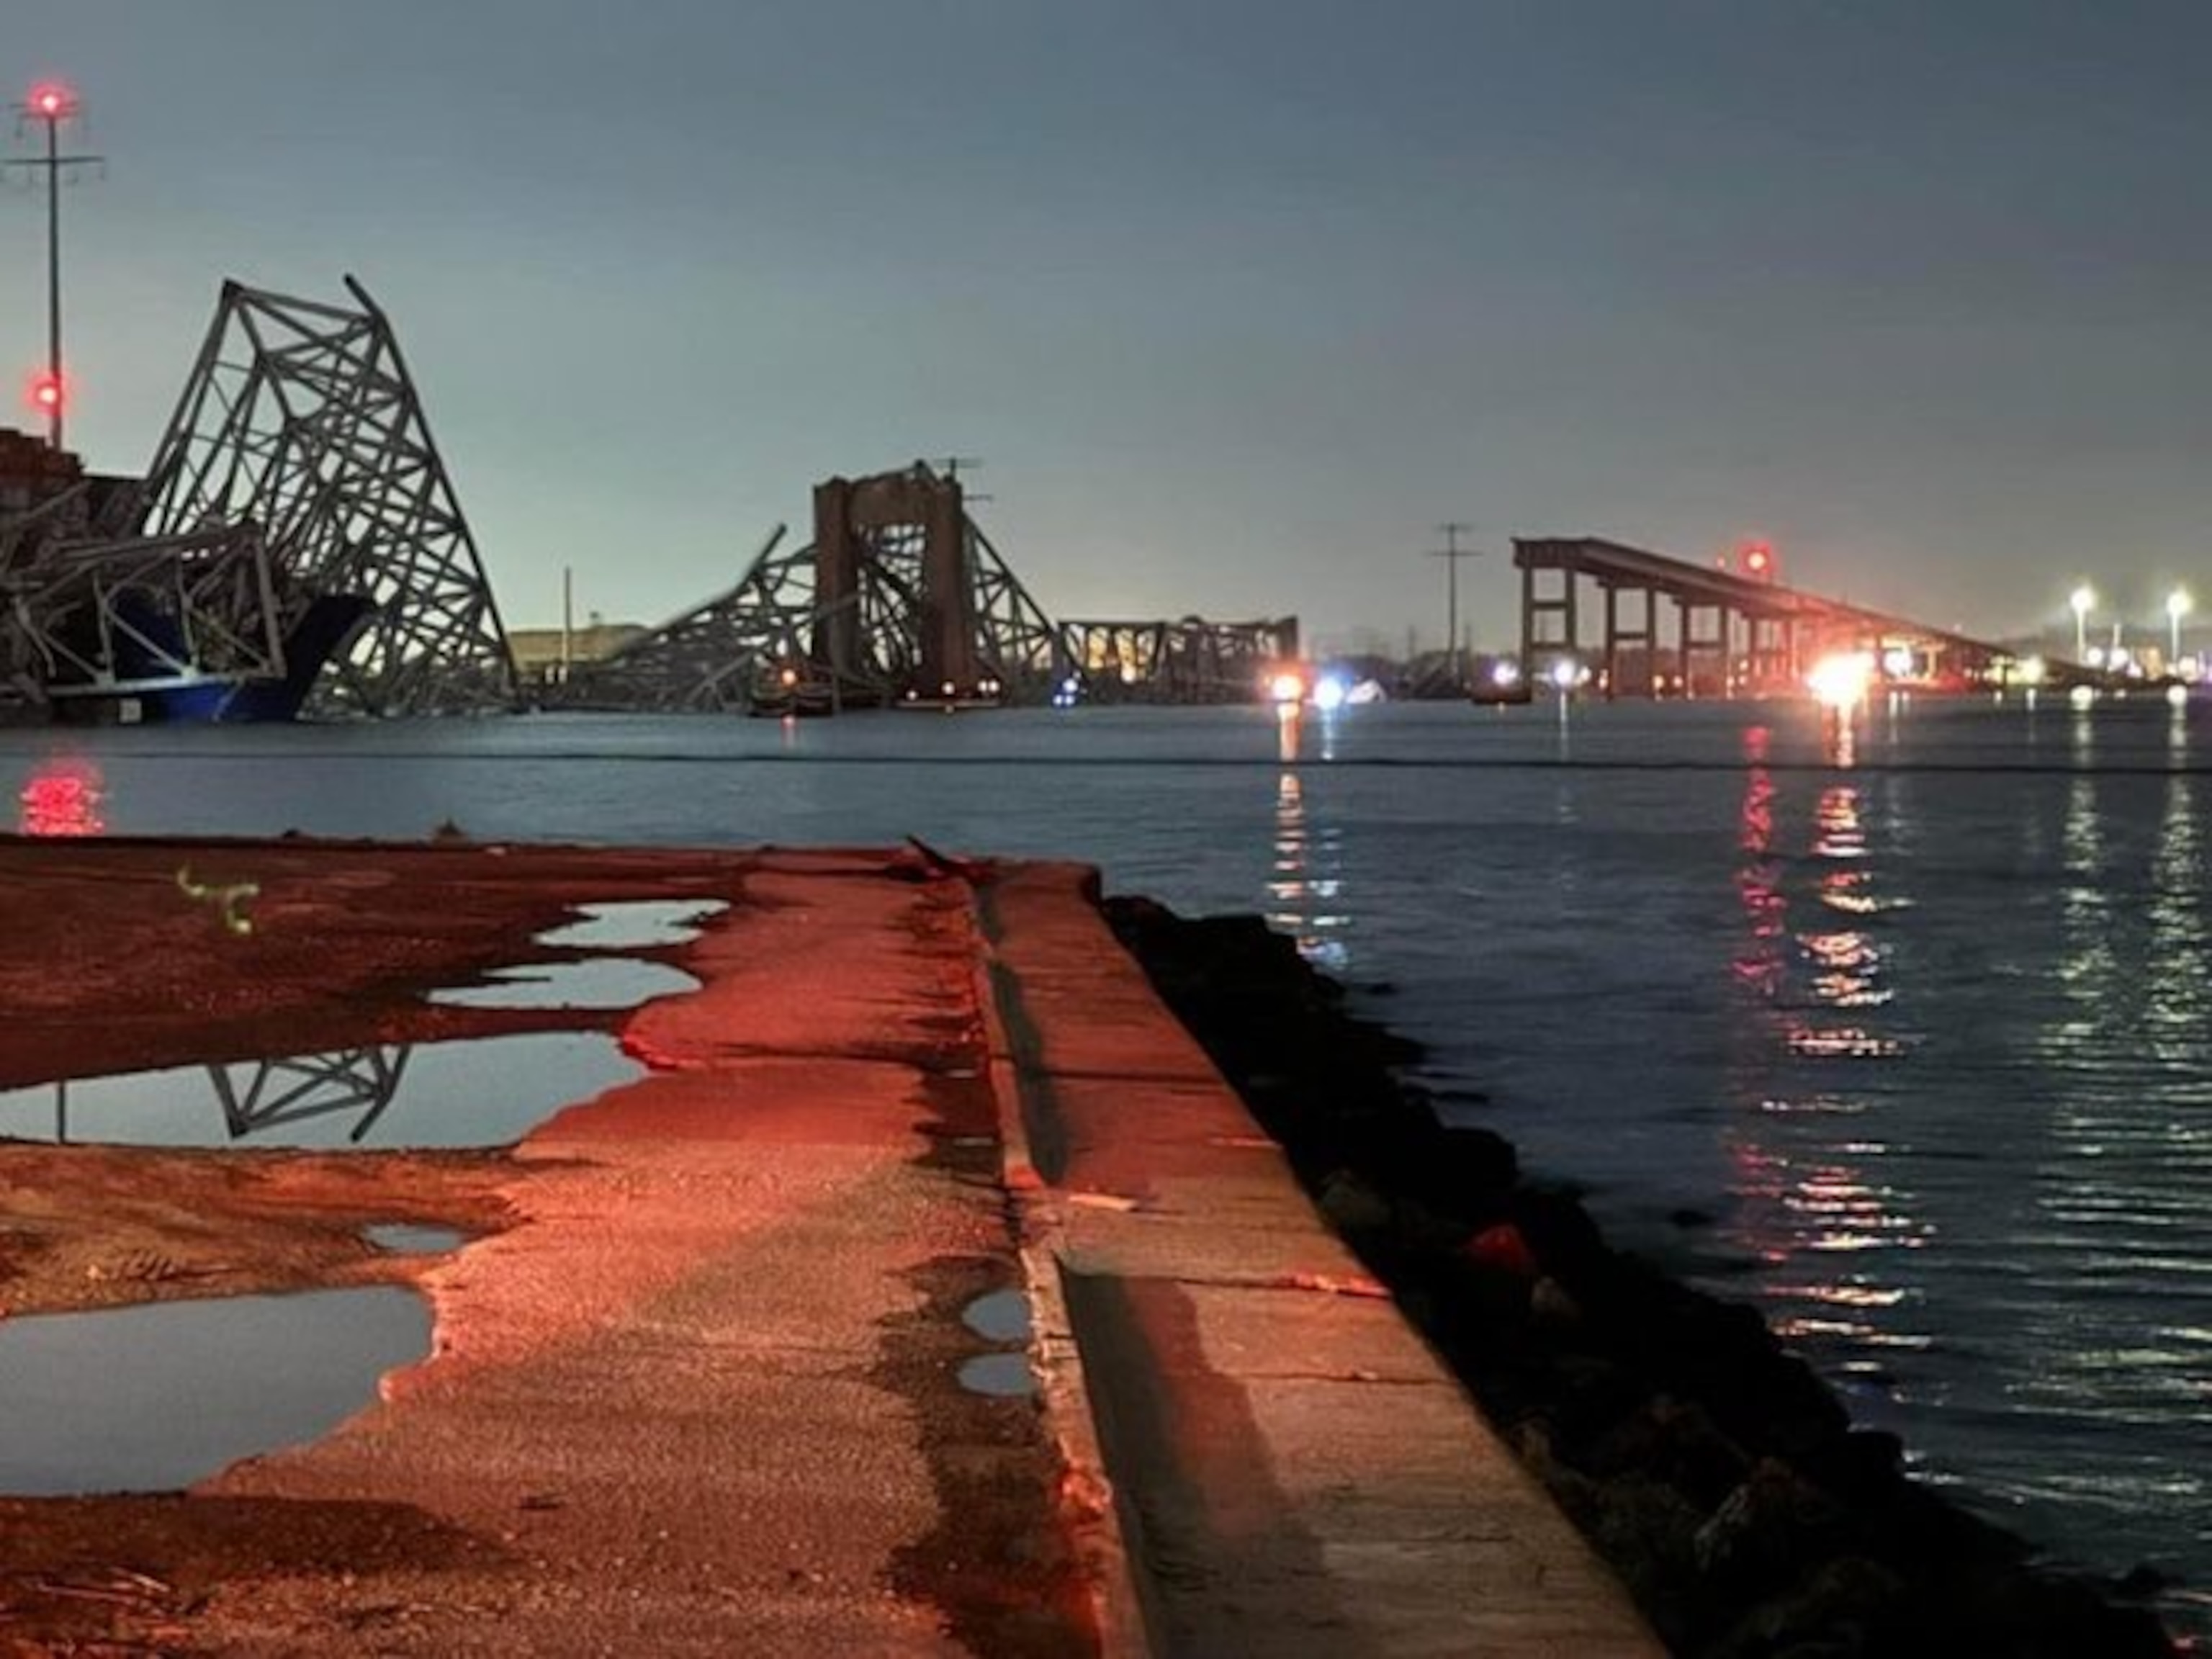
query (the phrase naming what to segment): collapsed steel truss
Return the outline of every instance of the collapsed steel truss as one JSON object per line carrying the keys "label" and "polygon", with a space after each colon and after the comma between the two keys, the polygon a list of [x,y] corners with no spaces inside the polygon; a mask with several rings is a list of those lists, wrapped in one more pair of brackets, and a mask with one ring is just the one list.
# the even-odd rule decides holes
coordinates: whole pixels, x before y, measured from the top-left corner
{"label": "collapsed steel truss", "polygon": [[635,641],[603,662],[574,665],[565,687],[550,688],[559,701],[599,707],[702,712],[741,711],[747,707],[765,665],[803,660],[811,611],[811,549],[778,555],[787,526],[778,525],[738,586]]}
{"label": "collapsed steel truss", "polygon": [[1192,703],[1251,701],[1273,669],[1298,655],[1298,629],[1295,617],[1238,623],[1188,617],[1173,621],[1070,620],[1060,624],[1064,649],[1087,695],[1097,701]]}
{"label": "collapsed steel truss", "polygon": [[831,479],[816,489],[816,539],[799,550],[780,553],[781,526],[735,587],[638,639],[601,663],[577,665],[559,701],[598,707],[679,710],[738,710],[803,702],[819,708],[884,706],[920,697],[1042,702],[1054,681],[1059,641],[1054,627],[966,511],[959,483],[918,462],[911,468],[857,480]]}
{"label": "collapsed steel truss", "polygon": [[780,553],[781,526],[737,586],[598,662],[575,665],[566,684],[548,689],[550,700],[592,707],[671,710],[816,710],[920,702],[1047,702],[1071,688],[1105,701],[1241,702],[1255,696],[1267,664],[1297,653],[1295,620],[1239,625],[1201,621],[1054,623],[969,516],[958,478],[917,462],[908,468],[854,480],[831,478],[815,490],[815,539],[798,550]]}
{"label": "collapsed steel truss", "polygon": [[216,524],[258,523],[278,579],[278,600],[288,624],[296,624],[315,597],[353,593],[368,601],[365,623],[314,684],[311,712],[407,714],[495,708],[515,702],[514,668],[482,561],[428,428],[388,320],[356,281],[344,278],[357,310],[293,299],[227,283],[202,352],[146,477],[140,499],[143,534],[187,534]]}
{"label": "collapsed steel truss", "polygon": [[177,710],[217,717],[239,709],[399,716],[511,707],[519,702],[514,664],[482,562],[427,426],[388,320],[350,276],[354,307],[313,303],[227,283],[201,352],[143,481],[84,477],[66,454],[4,458],[28,478],[0,506],[0,664],[15,696],[49,703],[155,696]]}
{"label": "collapsed steel truss", "polygon": [[206,681],[234,687],[286,674],[283,629],[267,550],[255,525],[242,523],[185,535],[63,544],[39,560],[21,592],[17,624],[49,697],[109,696]]}

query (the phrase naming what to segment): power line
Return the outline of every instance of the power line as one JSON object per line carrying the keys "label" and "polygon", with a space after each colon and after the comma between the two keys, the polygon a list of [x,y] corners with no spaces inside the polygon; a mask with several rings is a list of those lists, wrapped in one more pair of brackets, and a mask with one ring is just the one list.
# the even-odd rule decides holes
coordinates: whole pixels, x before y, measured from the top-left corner
{"label": "power line", "polygon": [[1459,537],[1474,527],[1463,521],[1449,521],[1437,527],[1446,538],[1446,548],[1431,550],[1429,556],[1447,561],[1448,659],[1452,684],[1455,688],[1465,685],[1463,653],[1458,633],[1456,572],[1461,560],[1482,556],[1484,550],[1460,547]]}

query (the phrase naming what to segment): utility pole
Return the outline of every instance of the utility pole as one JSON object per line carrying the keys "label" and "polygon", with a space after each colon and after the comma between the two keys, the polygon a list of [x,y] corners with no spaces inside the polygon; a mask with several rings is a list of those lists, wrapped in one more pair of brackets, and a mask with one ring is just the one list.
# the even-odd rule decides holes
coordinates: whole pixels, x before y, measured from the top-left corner
{"label": "utility pole", "polygon": [[1430,556],[1447,561],[1447,595],[1448,614],[1447,642],[1451,687],[1462,690],[1466,684],[1464,653],[1459,639],[1456,588],[1456,571],[1461,560],[1480,556],[1481,550],[1461,548],[1458,537],[1473,527],[1465,522],[1452,521],[1438,526],[1439,532],[1446,537],[1446,549],[1431,550]]}
{"label": "utility pole", "polygon": [[102,158],[93,155],[64,155],[59,152],[58,136],[62,124],[80,116],[82,105],[70,88],[58,82],[44,82],[32,88],[25,100],[17,106],[19,131],[25,121],[43,122],[46,127],[45,155],[9,160],[3,166],[45,171],[48,201],[48,347],[46,370],[33,385],[33,401],[47,415],[51,445],[58,452],[64,446],[64,406],[68,396],[63,360],[58,193],[64,170],[98,163]]}

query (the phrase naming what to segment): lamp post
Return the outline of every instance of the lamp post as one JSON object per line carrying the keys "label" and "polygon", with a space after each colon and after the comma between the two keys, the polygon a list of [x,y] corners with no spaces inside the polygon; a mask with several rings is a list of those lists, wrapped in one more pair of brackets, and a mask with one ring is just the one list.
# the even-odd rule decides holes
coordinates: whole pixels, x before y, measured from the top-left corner
{"label": "lamp post", "polygon": [[2070,594],[2069,602],[2075,620],[2076,649],[2075,660],[2077,665],[2084,662],[2087,656],[2087,618],[2095,605],[2095,592],[2085,583],[2077,586]]}
{"label": "lamp post", "polygon": [[2178,586],[2167,595],[2165,605],[2170,630],[2167,672],[2171,674],[2178,672],[2181,654],[2181,630],[2183,620],[2193,608],[2193,599],[2185,588]]}

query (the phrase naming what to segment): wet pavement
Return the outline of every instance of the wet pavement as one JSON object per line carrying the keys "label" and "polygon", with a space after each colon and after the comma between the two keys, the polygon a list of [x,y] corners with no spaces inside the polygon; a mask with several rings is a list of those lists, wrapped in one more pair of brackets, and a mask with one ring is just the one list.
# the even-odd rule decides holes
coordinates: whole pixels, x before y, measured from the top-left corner
{"label": "wet pavement", "polygon": [[[520,1021],[593,1018],[648,1071],[587,1089],[494,1164],[457,1166],[454,1180],[491,1182],[497,1220],[472,1196],[466,1243],[411,1255],[362,1230],[435,1215],[392,1201],[432,1165],[348,1154],[355,1182],[295,1154],[0,1147],[8,1161],[153,1158],[216,1185],[313,1176],[332,1221],[326,1258],[419,1283],[434,1315],[429,1359],[386,1373],[375,1400],[321,1438],[236,1462],[177,1499],[0,1503],[0,1553],[25,1564],[0,1596],[94,1638],[234,1653],[1501,1654],[1656,1652],[1622,1596],[1307,1206],[1283,1164],[1111,939],[1072,868],[1014,866],[982,883],[886,853],[637,854],[447,847],[435,854],[288,844],[195,848],[195,867],[258,881],[255,931],[234,940],[161,911],[119,973],[161,982],[178,945],[200,951],[188,1030],[148,1023],[98,1047],[149,1066],[198,1062],[193,1044],[308,1029],[316,1050],[362,1042],[364,1018],[394,1039],[492,1036]],[[424,994],[516,962],[586,902],[684,900],[693,936],[644,945],[698,987],[612,1012],[435,1006]],[[0,848],[0,879],[37,872],[81,909],[157,896],[164,848],[57,851]],[[27,975],[35,1030],[0,1034],[0,1082],[32,1082],[82,1008]],[[149,1296],[210,1294],[181,1270],[149,1283]],[[50,1604],[33,1593],[58,1583],[106,1588]],[[133,1540],[130,1561],[100,1559],[100,1539]],[[67,1292],[60,1274],[18,1281],[41,1297]]]}

